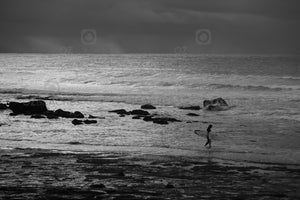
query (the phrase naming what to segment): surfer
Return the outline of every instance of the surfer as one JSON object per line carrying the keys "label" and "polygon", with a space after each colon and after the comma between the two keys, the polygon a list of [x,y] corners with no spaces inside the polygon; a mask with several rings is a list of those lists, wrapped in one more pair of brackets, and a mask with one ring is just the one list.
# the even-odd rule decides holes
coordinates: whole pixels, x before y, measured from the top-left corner
{"label": "surfer", "polygon": [[207,135],[206,133],[207,141],[205,145],[206,147],[208,144],[208,148],[211,148],[211,143],[210,134],[212,126],[211,124],[210,124],[207,129]]}

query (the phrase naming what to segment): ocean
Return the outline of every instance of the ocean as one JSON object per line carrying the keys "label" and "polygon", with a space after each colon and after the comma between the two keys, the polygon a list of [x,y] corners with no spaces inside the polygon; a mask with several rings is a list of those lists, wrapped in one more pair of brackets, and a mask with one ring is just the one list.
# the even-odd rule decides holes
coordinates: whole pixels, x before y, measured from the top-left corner
{"label": "ocean", "polygon": [[[28,116],[9,116],[10,110],[0,111],[0,148],[38,148],[54,150],[78,152],[127,151],[138,154],[171,154],[191,156],[210,156],[227,159],[296,164],[300,164],[300,56],[235,55],[200,55],[178,54],[114,54],[110,55],[96,54],[0,54],[0,102],[17,101],[28,101],[36,99],[44,99],[49,109],[62,109],[72,111],[80,111],[87,115],[90,114],[106,118],[98,120],[98,124],[92,125],[74,126],[69,119],[50,120],[46,119],[32,119]],[[164,125],[160,125],[133,119],[126,117],[122,118],[107,111],[115,109],[138,109],[141,105],[150,103],[158,107],[154,112],[161,115],[174,117],[183,121]],[[179,110],[178,106],[201,105],[205,99],[223,97],[232,108],[226,111],[213,112],[204,110],[196,111]],[[212,123],[212,150],[204,148],[206,127]],[[202,130],[202,137],[194,134],[195,129]],[[200,116],[187,116],[192,111]]]}

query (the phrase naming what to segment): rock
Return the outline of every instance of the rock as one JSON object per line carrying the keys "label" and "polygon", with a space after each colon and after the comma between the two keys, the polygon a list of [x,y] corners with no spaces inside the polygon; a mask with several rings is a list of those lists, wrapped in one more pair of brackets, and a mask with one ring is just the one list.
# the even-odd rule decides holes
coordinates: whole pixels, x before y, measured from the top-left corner
{"label": "rock", "polygon": [[59,117],[68,118],[84,118],[84,116],[81,112],[77,111],[73,113],[74,112],[65,111],[61,109],[59,109],[55,111],[54,114]]}
{"label": "rock", "polygon": [[90,115],[87,117],[90,119],[94,119],[98,117],[91,115]]}
{"label": "rock", "polygon": [[94,124],[98,122],[95,120],[84,120],[84,123],[87,124]]}
{"label": "rock", "polygon": [[199,110],[202,108],[199,106],[189,106],[187,107],[179,107],[179,109],[188,110]]}
{"label": "rock", "polygon": [[156,107],[150,104],[144,104],[146,105],[142,105],[141,108],[142,109],[147,109],[145,110],[150,109],[156,109]]}
{"label": "rock", "polygon": [[200,116],[198,114],[194,113],[189,113],[186,115],[191,116]]}
{"label": "rock", "polygon": [[206,110],[211,111],[220,111],[228,109],[228,105],[226,101],[222,98],[216,98],[218,99],[208,100],[203,101],[203,105]]}
{"label": "rock", "polygon": [[22,103],[14,102],[9,102],[9,110],[10,108],[13,112],[13,113],[17,115],[20,114],[30,115],[35,114],[42,114],[48,110],[44,101],[31,101],[29,102]]}
{"label": "rock", "polygon": [[165,117],[162,119],[164,119],[170,122],[181,122],[181,120],[178,120],[174,118]]}
{"label": "rock", "polygon": [[3,110],[8,109],[7,105],[5,104],[0,103],[0,110]]}
{"label": "rock", "polygon": [[132,119],[141,119],[143,117],[141,116],[133,116]]}
{"label": "rock", "polygon": [[113,110],[108,112],[115,113],[116,113],[120,115],[127,115],[130,113],[128,112],[124,109],[120,109],[116,110]]}
{"label": "rock", "polygon": [[129,112],[131,115],[135,115],[146,116],[151,114],[147,111],[141,110],[133,110]]}
{"label": "rock", "polygon": [[119,117],[125,117],[125,114],[120,114]]}
{"label": "rock", "polygon": [[72,122],[73,125],[79,125],[83,124],[83,121],[82,120],[74,119]]}
{"label": "rock", "polygon": [[84,116],[81,112],[77,111],[75,111],[74,114],[74,118],[84,118]]}
{"label": "rock", "polygon": [[43,114],[49,119],[58,119],[59,118],[55,113],[54,111],[47,111]]}
{"label": "rock", "polygon": [[153,117],[152,119],[153,116],[147,116],[142,119],[147,122],[149,121],[153,121]]}
{"label": "rock", "polygon": [[31,118],[36,119],[42,119],[46,117],[44,115],[34,114],[36,115],[32,115]]}
{"label": "rock", "polygon": [[163,118],[154,118],[152,119],[153,123],[164,125],[165,125],[169,124],[167,120]]}
{"label": "rock", "polygon": [[74,114],[74,113],[67,111],[61,110],[63,109],[59,109],[55,111],[55,115],[59,117],[68,118],[73,118]]}
{"label": "rock", "polygon": [[166,185],[166,188],[170,189],[175,188],[175,186],[169,183]]}

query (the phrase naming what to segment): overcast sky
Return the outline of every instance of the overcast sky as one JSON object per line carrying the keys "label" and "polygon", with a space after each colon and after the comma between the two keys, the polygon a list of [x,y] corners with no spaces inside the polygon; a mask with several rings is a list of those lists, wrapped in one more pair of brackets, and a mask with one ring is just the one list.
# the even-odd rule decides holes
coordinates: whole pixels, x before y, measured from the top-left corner
{"label": "overcast sky", "polygon": [[[223,53],[238,54],[242,53],[255,54],[300,54],[300,0],[295,0],[0,0],[0,52],[43,52],[47,53],[64,52],[127,53],[172,53],[176,52],[197,53]],[[196,37],[202,30],[204,30],[204,35]]]}

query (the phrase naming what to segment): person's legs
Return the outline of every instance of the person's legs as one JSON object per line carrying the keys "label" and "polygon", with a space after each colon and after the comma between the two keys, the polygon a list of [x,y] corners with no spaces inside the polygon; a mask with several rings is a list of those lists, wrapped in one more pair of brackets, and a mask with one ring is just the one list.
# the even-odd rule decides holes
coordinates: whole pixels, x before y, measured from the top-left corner
{"label": "person's legs", "polygon": [[208,143],[209,144],[208,148],[211,148],[211,140],[209,138]]}
{"label": "person's legs", "polygon": [[209,144],[209,140],[208,139],[204,146],[207,146]]}

